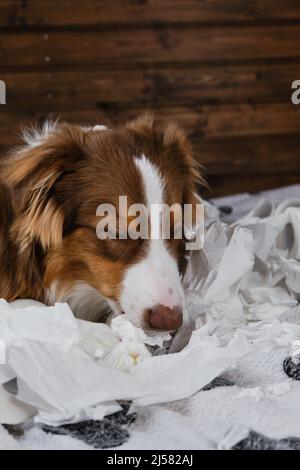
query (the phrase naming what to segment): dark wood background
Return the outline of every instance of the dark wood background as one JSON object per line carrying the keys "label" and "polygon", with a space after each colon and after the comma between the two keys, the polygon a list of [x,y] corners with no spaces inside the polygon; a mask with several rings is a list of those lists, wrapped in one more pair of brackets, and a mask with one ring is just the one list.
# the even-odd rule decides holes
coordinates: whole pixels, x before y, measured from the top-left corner
{"label": "dark wood background", "polygon": [[16,142],[19,126],[53,115],[75,122],[116,124],[135,116],[146,108],[154,108],[159,116],[178,121],[192,138],[198,161],[205,166],[213,196],[244,191],[253,191],[300,182],[300,108],[291,104],[291,81],[300,78],[300,0],[55,0],[0,0],[0,78],[7,83],[7,105],[0,106],[0,152],[4,151]]}

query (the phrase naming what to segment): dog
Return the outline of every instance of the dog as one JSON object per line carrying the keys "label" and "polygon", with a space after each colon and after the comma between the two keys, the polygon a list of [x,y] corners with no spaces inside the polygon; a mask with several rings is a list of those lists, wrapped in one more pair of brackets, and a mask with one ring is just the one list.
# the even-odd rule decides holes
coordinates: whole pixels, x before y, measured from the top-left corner
{"label": "dog", "polygon": [[[148,207],[152,204],[198,204],[197,187],[202,180],[189,143],[183,131],[172,123],[162,123],[150,114],[145,114],[117,129],[108,129],[103,126],[83,127],[62,122],[46,123],[40,131],[36,129],[24,131],[24,145],[5,156],[0,165],[1,218],[0,239],[0,296],[10,301],[19,298],[32,298],[49,305],[59,302],[67,302],[77,318],[93,321],[103,321],[111,311],[115,314],[126,313],[131,321],[140,327],[175,331],[183,322],[184,298],[182,278],[186,262],[184,239],[154,240],[122,238],[110,239],[99,239],[96,234],[98,205],[108,203],[117,205],[119,195],[126,195],[129,205],[141,203]],[[126,218],[127,214],[116,213],[118,218]]]}

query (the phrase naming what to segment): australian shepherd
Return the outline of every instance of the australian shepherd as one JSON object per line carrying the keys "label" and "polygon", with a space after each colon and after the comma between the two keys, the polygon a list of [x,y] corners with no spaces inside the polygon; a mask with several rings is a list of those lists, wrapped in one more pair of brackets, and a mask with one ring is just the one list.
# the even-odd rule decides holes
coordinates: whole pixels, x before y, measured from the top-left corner
{"label": "australian shepherd", "polygon": [[[67,302],[77,317],[93,321],[102,321],[110,310],[117,314],[125,313],[137,326],[171,330],[177,329],[183,321],[184,294],[181,282],[186,260],[184,239],[157,240],[123,237],[100,239],[95,231],[98,223],[97,206],[108,203],[117,206],[119,195],[127,195],[128,205],[142,203],[148,207],[152,204],[197,204],[198,200],[195,195],[200,178],[192,154],[191,148],[183,132],[174,124],[164,124],[146,114],[122,127],[111,129],[99,126],[89,128],[65,123],[48,123],[39,129],[24,132],[24,144],[1,161],[0,210],[1,214],[0,237],[0,296],[10,301],[19,298],[35,299],[50,305],[56,302]],[[117,218],[128,216],[117,211]]]}

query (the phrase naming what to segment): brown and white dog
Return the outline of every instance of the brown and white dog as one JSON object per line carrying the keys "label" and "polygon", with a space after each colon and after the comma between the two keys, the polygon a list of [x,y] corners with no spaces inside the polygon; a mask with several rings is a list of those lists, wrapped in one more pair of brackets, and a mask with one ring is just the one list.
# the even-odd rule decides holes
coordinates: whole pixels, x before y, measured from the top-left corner
{"label": "brown and white dog", "polygon": [[29,298],[52,304],[56,301],[67,301],[77,317],[94,321],[103,319],[109,308],[116,313],[125,312],[137,326],[175,330],[182,322],[184,299],[181,278],[185,263],[185,253],[183,240],[172,239],[168,240],[116,239],[99,240],[96,234],[97,217],[96,210],[100,203],[118,204],[118,195],[127,195],[129,204],[140,203],[194,204],[199,201],[194,198],[199,177],[188,141],[182,131],[173,124],[164,125],[147,114],[124,126],[114,130],[99,126],[88,128],[63,123],[47,124],[40,131],[34,130],[24,134],[25,145],[9,155],[1,163],[0,209],[1,213],[0,242],[0,296],[6,299]]}

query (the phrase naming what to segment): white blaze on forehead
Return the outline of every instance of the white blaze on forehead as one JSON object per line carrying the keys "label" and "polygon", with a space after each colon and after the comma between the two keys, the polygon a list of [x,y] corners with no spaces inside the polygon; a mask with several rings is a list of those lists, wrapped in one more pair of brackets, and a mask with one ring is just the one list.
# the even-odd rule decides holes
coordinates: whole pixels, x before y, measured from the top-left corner
{"label": "white blaze on forehead", "polygon": [[164,184],[161,175],[156,167],[143,155],[140,159],[136,158],[135,163],[141,174],[143,182],[144,190],[146,198],[146,203],[149,216],[151,213],[151,223],[150,227],[151,233],[150,237],[152,240],[155,239],[160,238],[161,230],[161,221],[160,210],[156,210],[158,206],[163,205]]}
{"label": "white blaze on forehead", "polygon": [[[171,308],[175,306],[183,307],[183,291],[177,264],[176,260],[171,255],[162,237],[156,239],[150,238],[148,249],[145,258],[128,268],[123,280],[120,302],[122,308],[132,321],[140,327],[143,323],[143,315],[145,310],[153,308],[156,304],[162,304]],[[148,211],[151,215],[151,208],[152,204],[164,204],[164,182],[158,168],[153,164],[143,155],[141,158],[136,158],[135,163],[141,175],[146,201]],[[152,225],[160,226],[161,222],[160,213],[155,211],[156,219],[151,218],[151,235],[154,228]]]}
{"label": "white blaze on forehead", "polygon": [[164,186],[162,178],[157,168],[142,154],[141,158],[136,158],[135,163],[141,174],[146,198],[147,207],[150,213],[151,208],[151,204],[163,204],[163,198]]}

